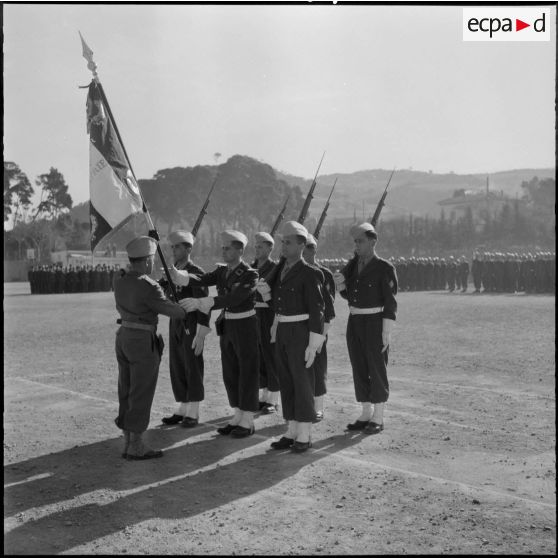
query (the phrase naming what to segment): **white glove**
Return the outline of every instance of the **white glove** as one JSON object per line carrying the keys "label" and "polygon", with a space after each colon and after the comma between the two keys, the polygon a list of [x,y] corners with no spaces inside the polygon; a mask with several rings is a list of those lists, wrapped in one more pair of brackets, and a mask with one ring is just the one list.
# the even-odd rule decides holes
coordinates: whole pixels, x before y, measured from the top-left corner
{"label": "white glove", "polygon": [[180,306],[182,306],[187,312],[191,312],[199,310],[206,314],[210,311],[214,304],[214,297],[203,297],[201,298],[185,298],[179,301]]}
{"label": "white glove", "polygon": [[340,291],[345,290],[345,279],[344,275],[340,272],[336,272],[332,274],[334,275],[333,276],[337,291]]}
{"label": "white glove", "polygon": [[272,325],[270,329],[270,343],[275,343],[276,341],[276,333],[277,329],[278,321],[277,315],[276,314]]}
{"label": "white glove", "polygon": [[178,270],[172,265],[169,269],[169,274],[173,283],[180,286],[188,286],[189,282],[189,276],[188,271],[184,270]]}
{"label": "white glove", "polygon": [[211,329],[198,323],[197,326],[197,331],[195,336],[191,347],[194,351],[194,355],[198,356],[202,353],[204,346],[204,342],[205,338],[211,331]]}
{"label": "white glove", "polygon": [[387,318],[383,318],[382,323],[382,348],[381,352],[383,352],[389,347],[390,341],[391,333],[394,327],[395,321]]}
{"label": "white glove", "polygon": [[271,295],[270,293],[271,289],[270,287],[264,279],[259,279],[256,285],[256,289],[260,294],[262,296],[262,300],[265,302],[269,301],[271,299]]}
{"label": "white glove", "polygon": [[309,337],[309,343],[306,349],[305,354],[305,360],[306,368],[310,368],[314,361],[316,354],[320,350],[322,345],[325,340],[325,336],[314,332],[310,332]]}

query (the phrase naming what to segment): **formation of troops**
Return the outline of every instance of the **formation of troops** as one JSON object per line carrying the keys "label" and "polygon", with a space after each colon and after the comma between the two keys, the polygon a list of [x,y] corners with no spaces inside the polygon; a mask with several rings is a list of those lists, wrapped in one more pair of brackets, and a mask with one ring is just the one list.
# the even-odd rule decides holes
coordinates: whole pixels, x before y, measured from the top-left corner
{"label": "formation of troops", "polygon": [[[255,234],[256,258],[250,265],[242,259],[249,239],[239,230],[222,232],[222,264],[207,273],[191,261],[190,254],[196,238],[188,231],[174,231],[169,236],[175,262],[169,269],[170,280],[151,280],[158,237],[156,231],[131,241],[126,248],[130,262],[129,272],[115,278],[114,295],[120,317],[115,346],[119,372],[118,388],[119,410],[115,423],[124,432],[125,444],[122,456],[131,461],[161,457],[164,452],[148,447],[142,436],[148,426],[164,342],[157,330],[158,314],[169,316],[169,357],[172,391],[178,407],[173,414],[162,418],[163,424],[194,428],[199,424],[200,407],[205,396],[203,387],[204,369],[203,354],[205,339],[210,332],[210,313],[216,311],[215,329],[219,339],[223,381],[233,413],[227,424],[216,429],[219,435],[242,439],[255,433],[255,415],[279,412],[279,401],[286,427],[285,434],[271,444],[272,449],[302,453],[312,446],[311,434],[312,424],[324,419],[324,397],[327,393],[327,333],[335,317],[334,300],[337,293],[348,302],[347,346],[352,369],[356,400],[362,405],[361,414],[346,429],[376,435],[384,429],[384,406],[389,396],[387,369],[390,339],[396,317],[397,274],[394,265],[376,254],[377,233],[371,224],[365,223],[351,227],[356,255],[335,273],[315,260],[319,242],[297,221],[288,221],[281,230],[281,257],[278,262],[269,258],[276,240],[267,232]],[[209,286],[216,286],[217,296],[208,296]]]}
{"label": "formation of troops", "polygon": [[116,265],[99,264],[95,266],[89,265],[63,266],[59,264],[33,266],[28,272],[28,279],[32,294],[73,293],[112,291],[114,275],[119,273],[120,267]]}
{"label": "formation of troops", "polygon": [[[546,294],[555,292],[555,252],[545,251],[538,251],[530,253],[488,252],[475,251],[470,262],[464,255],[457,257],[397,257],[388,259],[396,268],[400,291],[446,290],[450,292],[493,293],[511,293]],[[347,259],[321,259],[321,263],[333,270],[341,269],[346,264]]]}

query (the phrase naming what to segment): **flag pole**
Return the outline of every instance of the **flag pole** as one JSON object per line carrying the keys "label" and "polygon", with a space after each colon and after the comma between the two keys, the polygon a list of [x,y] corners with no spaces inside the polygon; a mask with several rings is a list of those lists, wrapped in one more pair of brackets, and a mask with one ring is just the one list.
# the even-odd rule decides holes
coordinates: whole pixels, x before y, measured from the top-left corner
{"label": "flag pole", "polygon": [[174,301],[179,302],[174,284],[171,279],[167,264],[163,253],[159,243],[160,238],[152,220],[140,187],[132,166],[112,112],[97,72],[97,65],[93,59],[93,52],[84,40],[80,32],[78,30],[82,44],[83,57],[88,61],[87,67],[92,72],[93,78],[97,85],[100,93],[103,104],[113,125],[131,173],[137,186],[142,202],[142,210],[147,222],[150,234],[157,242],[157,252],[161,260]]}

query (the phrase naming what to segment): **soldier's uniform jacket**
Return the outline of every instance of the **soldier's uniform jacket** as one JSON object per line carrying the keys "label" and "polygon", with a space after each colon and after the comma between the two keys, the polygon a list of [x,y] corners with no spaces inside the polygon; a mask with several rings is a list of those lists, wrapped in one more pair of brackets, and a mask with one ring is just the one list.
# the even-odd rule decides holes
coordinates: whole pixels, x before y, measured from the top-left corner
{"label": "soldier's uniform jacket", "polygon": [[322,334],[324,319],[324,299],[322,293],[322,286],[325,280],[323,273],[320,269],[311,266],[303,260],[299,260],[288,271],[282,281],[280,277],[284,263],[280,264],[281,269],[275,274],[274,281],[272,285],[272,300],[274,311],[281,315],[296,315],[305,314],[309,315],[308,325],[311,332]]}
{"label": "soldier's uniform jacket", "polygon": [[345,278],[345,289],[340,292],[341,296],[348,300],[349,305],[358,308],[384,307],[381,317],[396,320],[397,304],[395,297],[398,287],[397,278],[394,266],[388,261],[375,256],[365,265],[360,274],[358,272],[358,257],[353,258],[341,271]]}
{"label": "soldier's uniform jacket", "polygon": [[[257,269],[259,277],[265,280],[267,276],[271,274],[275,269],[278,263],[270,259],[268,259],[262,266],[257,268],[256,267],[256,262],[253,262],[252,267]],[[256,292],[255,302],[263,302],[263,299],[260,293]]]}
{"label": "soldier's uniform jacket", "polygon": [[334,302],[335,292],[335,283],[332,272],[326,267],[317,263],[316,266],[323,274],[324,278],[322,285],[322,292],[324,300],[324,316],[325,322],[329,322],[335,318]]}
{"label": "soldier's uniform jacket", "polygon": [[185,319],[186,312],[178,305],[166,299],[163,291],[159,284],[148,276],[132,270],[115,279],[114,288],[114,293],[117,311],[120,313],[122,320],[144,324],[156,325],[158,321],[158,314],[162,314],[172,318]]}
{"label": "soldier's uniform jacket", "polygon": [[214,299],[214,303],[213,310],[222,309],[228,312],[235,313],[240,313],[255,309],[254,306],[256,291],[256,285],[258,278],[258,271],[252,268],[245,262],[241,261],[231,272],[227,278],[227,273],[228,267],[225,265],[219,265],[214,271],[206,273],[202,275],[191,275],[190,280],[193,286],[216,286],[218,295]]}
{"label": "soldier's uniform jacket", "polygon": [[[199,298],[208,296],[208,290],[206,287],[194,286],[190,285],[184,286],[175,285],[175,290],[178,300],[185,298]],[[185,326],[193,335],[196,331],[196,324],[199,323],[204,326],[209,327],[209,315],[200,311],[188,313],[187,316]],[[189,260],[188,262],[176,268],[182,270],[186,270],[190,274],[200,275],[204,274],[204,270]],[[172,295],[168,280],[162,278],[159,282],[165,293],[170,299]]]}

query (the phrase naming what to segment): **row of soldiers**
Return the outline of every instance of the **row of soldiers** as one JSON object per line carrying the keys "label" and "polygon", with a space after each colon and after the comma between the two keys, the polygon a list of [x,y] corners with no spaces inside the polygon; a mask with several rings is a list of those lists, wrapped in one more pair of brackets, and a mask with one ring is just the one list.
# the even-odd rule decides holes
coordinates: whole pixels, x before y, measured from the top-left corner
{"label": "row of soldiers", "polygon": [[[450,292],[467,292],[471,280],[476,293],[520,293],[555,293],[555,252],[539,251],[531,253],[518,253],[486,252],[474,251],[471,264],[464,255],[457,257],[397,257],[388,259],[396,268],[400,291],[446,290]],[[337,258],[321,260],[322,263],[334,271],[341,269],[347,263],[346,259]]]}
{"label": "row of soldiers", "polygon": [[555,293],[555,253],[548,251],[538,251],[533,253],[506,253],[474,252],[471,270],[475,292],[492,292],[503,292],[512,293],[516,292],[535,293]]}
{"label": "row of soldiers", "polygon": [[[134,238],[126,247],[132,269],[115,280],[115,302],[120,316],[115,348],[119,369],[118,391],[120,404],[116,425],[123,430],[125,438],[123,457],[130,460],[148,459],[162,456],[162,451],[149,448],[141,438],[148,425],[163,346],[162,337],[157,332],[158,314],[169,316],[169,359],[171,384],[177,407],[172,416],[161,418],[164,424],[193,428],[199,424],[199,407],[204,398],[204,342],[210,331],[209,316],[212,311],[220,312],[214,324],[221,351],[222,377],[233,415],[217,432],[224,437],[241,438],[253,435],[255,414],[277,412],[279,397],[287,432],[270,448],[301,453],[311,447],[311,425],[324,418],[324,396],[327,392],[327,336],[335,314],[333,301],[337,291],[349,304],[346,339],[352,369],[356,400],[363,406],[357,421],[347,425],[347,429],[376,435],[383,430],[383,409],[389,395],[387,372],[388,350],[396,313],[397,278],[393,265],[375,254],[377,234],[372,224],[365,223],[351,228],[356,255],[341,271],[334,273],[316,262],[317,240],[297,221],[288,221],[282,228],[280,262],[269,259],[275,241],[269,233],[256,233],[256,260],[250,265],[242,259],[248,239],[242,232],[229,230],[222,233],[222,265],[207,273],[189,259],[195,238],[189,231],[175,231],[169,234],[174,263],[169,269],[170,280],[153,281],[149,276],[153,271],[157,234]],[[210,286],[216,286],[217,296],[207,296]],[[178,301],[169,300],[169,288]]]}
{"label": "row of soldiers", "polygon": [[40,294],[89,292],[112,291],[114,274],[119,272],[119,265],[98,264],[95,266],[89,265],[63,266],[59,264],[52,264],[35,266],[28,271],[28,280],[30,284],[31,294]]}

